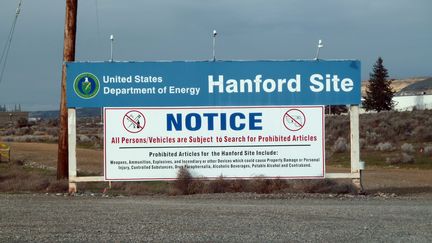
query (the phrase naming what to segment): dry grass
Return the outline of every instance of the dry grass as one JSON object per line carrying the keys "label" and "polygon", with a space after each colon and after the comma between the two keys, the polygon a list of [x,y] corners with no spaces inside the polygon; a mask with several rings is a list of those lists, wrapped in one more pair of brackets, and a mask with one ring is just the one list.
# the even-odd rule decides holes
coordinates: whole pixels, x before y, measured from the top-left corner
{"label": "dry grass", "polygon": [[67,181],[57,181],[55,176],[55,172],[50,171],[42,169],[31,168],[24,165],[22,161],[16,161],[8,163],[0,163],[0,192],[67,192],[68,186]]}
{"label": "dry grass", "polygon": [[[139,195],[152,195],[165,194],[165,195],[170,193],[170,188],[167,182],[113,182],[112,184],[112,188],[107,191],[111,194],[116,194]],[[90,190],[93,188],[89,188]]]}
{"label": "dry grass", "polygon": [[[57,144],[37,143],[8,143],[11,148],[11,157],[16,160],[27,161],[33,161],[45,165],[45,166],[53,169],[56,168],[57,162],[57,150],[58,146]],[[99,150],[79,148],[77,150],[78,169],[87,173],[94,175],[103,175],[103,151]]]}

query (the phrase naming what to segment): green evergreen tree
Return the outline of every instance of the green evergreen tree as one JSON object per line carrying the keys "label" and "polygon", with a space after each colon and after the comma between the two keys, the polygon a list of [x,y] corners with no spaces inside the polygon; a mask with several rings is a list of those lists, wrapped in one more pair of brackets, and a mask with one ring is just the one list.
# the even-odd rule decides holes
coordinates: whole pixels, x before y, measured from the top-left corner
{"label": "green evergreen tree", "polygon": [[367,111],[371,110],[375,110],[378,112],[385,110],[391,110],[395,104],[392,100],[394,93],[391,87],[391,80],[388,80],[388,70],[384,67],[382,58],[380,56],[373,67],[373,71],[370,75],[369,85],[367,85],[365,101],[363,102],[363,106]]}

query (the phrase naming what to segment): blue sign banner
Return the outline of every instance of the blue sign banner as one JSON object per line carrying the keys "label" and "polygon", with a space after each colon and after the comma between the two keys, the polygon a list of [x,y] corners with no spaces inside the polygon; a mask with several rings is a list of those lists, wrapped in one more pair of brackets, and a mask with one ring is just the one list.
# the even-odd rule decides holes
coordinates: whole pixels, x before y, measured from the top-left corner
{"label": "blue sign banner", "polygon": [[248,106],[291,105],[323,105],[360,104],[361,100],[360,60],[336,60],[332,61],[314,60],[304,61],[202,61],[192,62],[181,61],[163,62],[72,62],[66,63],[67,71],[67,107],[116,107],[139,106],[145,107],[200,106]]}

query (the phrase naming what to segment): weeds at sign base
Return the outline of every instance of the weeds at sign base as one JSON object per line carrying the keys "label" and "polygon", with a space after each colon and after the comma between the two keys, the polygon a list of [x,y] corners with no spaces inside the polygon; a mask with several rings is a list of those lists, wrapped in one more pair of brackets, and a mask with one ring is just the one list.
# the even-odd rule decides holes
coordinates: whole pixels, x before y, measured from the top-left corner
{"label": "weeds at sign base", "polygon": [[170,191],[172,195],[186,195],[197,194],[220,193],[233,193],[242,192],[262,194],[285,193],[325,193],[348,194],[354,194],[356,191],[352,184],[341,184],[334,181],[325,179],[321,180],[294,180],[272,179],[265,179],[257,177],[256,179],[248,180],[228,180],[221,176],[214,180],[198,180],[193,178],[188,170],[182,167],[177,174],[177,178],[172,185],[174,189]]}

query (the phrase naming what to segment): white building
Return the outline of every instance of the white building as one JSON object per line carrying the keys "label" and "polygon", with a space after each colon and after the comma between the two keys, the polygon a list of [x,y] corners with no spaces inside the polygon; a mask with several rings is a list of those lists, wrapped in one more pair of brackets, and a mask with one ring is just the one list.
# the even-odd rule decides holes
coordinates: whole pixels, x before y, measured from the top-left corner
{"label": "white building", "polygon": [[394,104],[395,102],[394,110],[399,111],[410,111],[414,109],[421,110],[428,109],[432,109],[432,95],[428,95],[424,94],[425,95],[412,95],[398,96],[394,96],[393,98]]}

